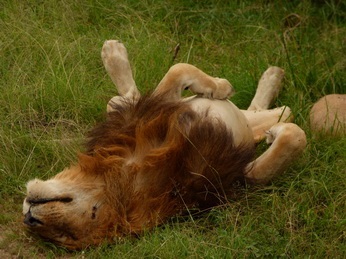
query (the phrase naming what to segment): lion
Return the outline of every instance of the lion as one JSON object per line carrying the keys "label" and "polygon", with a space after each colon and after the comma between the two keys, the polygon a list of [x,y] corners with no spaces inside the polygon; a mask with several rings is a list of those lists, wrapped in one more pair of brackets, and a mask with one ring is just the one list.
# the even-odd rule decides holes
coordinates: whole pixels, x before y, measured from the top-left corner
{"label": "lion", "polygon": [[[259,82],[257,90],[248,110],[240,110],[229,99],[235,91],[228,80],[210,76],[192,65],[181,63],[172,66],[153,92],[141,96],[136,86],[125,46],[118,40],[109,40],[104,43],[101,54],[104,65],[110,77],[117,87],[118,95],[112,98],[107,106],[107,119],[90,131],[86,141],[85,150],[79,154],[77,162],[46,181],[35,179],[27,183],[27,193],[23,205],[24,222],[29,231],[60,246],[70,249],[80,249],[129,236],[138,236],[142,233],[162,224],[175,215],[181,215],[194,209],[203,211],[228,202],[236,194],[240,184],[266,184],[279,175],[302,153],[306,145],[306,137],[304,131],[292,121],[293,117],[288,106],[272,109],[268,109],[280,91],[284,72],[281,68],[271,67],[264,73]],[[264,138],[270,146],[260,157],[255,158],[255,144]],[[194,96],[182,98],[181,92],[188,89],[193,92]]]}

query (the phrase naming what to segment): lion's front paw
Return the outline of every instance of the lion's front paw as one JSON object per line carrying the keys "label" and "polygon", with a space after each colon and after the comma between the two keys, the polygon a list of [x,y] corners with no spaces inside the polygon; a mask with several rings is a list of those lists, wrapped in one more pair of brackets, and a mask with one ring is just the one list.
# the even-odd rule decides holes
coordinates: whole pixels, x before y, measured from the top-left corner
{"label": "lion's front paw", "polygon": [[221,78],[213,78],[215,79],[216,87],[212,92],[212,96],[210,96],[214,99],[222,99],[220,100],[226,99],[234,95],[235,91],[231,84],[230,84],[228,80]]}
{"label": "lion's front paw", "polygon": [[206,82],[205,85],[201,84],[196,84],[191,86],[191,91],[202,97],[211,99],[215,99],[224,100],[232,96],[235,92],[232,86],[229,82],[228,80],[221,78],[217,78],[209,77],[209,81]]}
{"label": "lion's front paw", "polygon": [[136,99],[141,95],[137,89],[134,79],[133,79],[131,67],[128,58],[127,51],[124,45],[120,41],[116,40],[108,40],[104,42],[102,50],[101,55],[105,68],[113,82],[117,86],[118,94],[121,96],[126,97],[131,99],[134,98]]}
{"label": "lion's front paw", "polygon": [[127,51],[125,47],[120,41],[116,40],[107,40],[106,42],[105,40],[103,47],[102,46],[101,56],[103,61],[106,68],[110,69],[113,67],[115,70],[118,66],[122,66],[124,62],[128,62],[128,58]]}

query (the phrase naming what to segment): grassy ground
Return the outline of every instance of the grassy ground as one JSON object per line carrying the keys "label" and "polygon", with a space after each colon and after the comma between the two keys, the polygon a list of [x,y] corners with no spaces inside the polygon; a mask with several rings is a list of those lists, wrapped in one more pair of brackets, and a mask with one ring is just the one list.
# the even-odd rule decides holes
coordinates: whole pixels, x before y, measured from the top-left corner
{"label": "grassy ground", "polygon": [[[346,93],[345,72],[346,7],[343,1],[263,1],[173,0],[166,1],[100,0],[41,1],[5,0],[0,3],[0,194],[0,258],[50,258],[61,257],[92,258],[212,258],[281,257],[346,258],[346,140],[313,135],[309,130],[308,114],[311,104],[326,93]],[[106,103],[116,92],[102,65],[100,51],[104,39],[122,39],[128,48],[137,84],[143,92],[154,87],[172,63],[185,62],[193,64],[210,74],[229,79],[237,91],[234,101],[240,108],[246,108],[255,92],[257,80],[269,65],[282,66],[286,72],[284,89],[275,105],[289,104],[295,114],[296,122],[307,132],[308,144],[306,152],[279,178],[267,187],[245,190],[244,198],[209,213],[198,219],[173,219],[171,223],[156,229],[137,240],[123,240],[116,245],[98,247],[73,253],[32,238],[25,233],[22,226],[21,206],[27,181],[35,177],[46,179],[62,169],[74,159],[84,133],[103,116]],[[173,62],[174,48],[179,42],[181,51]]]}

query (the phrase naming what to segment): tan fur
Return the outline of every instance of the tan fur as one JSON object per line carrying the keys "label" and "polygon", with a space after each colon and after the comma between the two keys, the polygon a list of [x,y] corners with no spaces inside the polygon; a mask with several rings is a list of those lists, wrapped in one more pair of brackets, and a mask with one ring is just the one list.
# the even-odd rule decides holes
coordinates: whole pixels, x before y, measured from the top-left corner
{"label": "tan fur", "polygon": [[[267,150],[264,154],[248,165],[248,171],[246,175],[250,182],[261,183],[266,183],[274,177],[284,172],[284,171],[297,157],[304,149],[306,145],[306,137],[304,131],[302,130],[296,125],[292,123],[284,123],[280,122],[272,127],[267,132],[267,143],[272,144],[270,149]],[[286,155],[290,153],[290,157]]]}
{"label": "tan fur", "polygon": [[181,92],[188,89],[199,96],[206,98],[217,99],[224,100],[231,96],[234,92],[234,90],[229,82],[225,79],[211,77],[192,65],[180,63],[171,67],[166,75],[159,84],[154,93],[155,94],[163,94],[169,96],[170,100],[177,100],[181,99]]}
{"label": "tan fur", "polygon": [[[112,98],[107,107],[108,115],[105,121],[95,127],[89,134],[84,153],[79,154],[78,163],[63,171],[47,181],[35,179],[27,183],[27,195],[23,204],[24,221],[31,231],[46,239],[71,249],[78,249],[130,235],[137,235],[165,222],[171,217],[195,208],[203,210],[227,202],[229,197],[236,197],[235,184],[245,182],[257,184],[264,184],[283,172],[304,149],[307,141],[304,132],[294,123],[284,123],[292,120],[291,111],[286,107],[268,110],[270,104],[279,92],[284,70],[274,67],[269,68],[261,80],[253,102],[247,111],[240,110],[231,101],[226,100],[235,91],[227,80],[209,76],[194,66],[187,64],[176,64],[169,70],[153,93],[141,97],[134,81],[124,45],[118,41],[105,41],[102,51],[102,57],[106,70],[117,87],[119,95]],[[254,151],[255,143],[266,136],[271,147],[261,156],[254,160]],[[188,88],[197,95],[182,100],[181,92]]]}

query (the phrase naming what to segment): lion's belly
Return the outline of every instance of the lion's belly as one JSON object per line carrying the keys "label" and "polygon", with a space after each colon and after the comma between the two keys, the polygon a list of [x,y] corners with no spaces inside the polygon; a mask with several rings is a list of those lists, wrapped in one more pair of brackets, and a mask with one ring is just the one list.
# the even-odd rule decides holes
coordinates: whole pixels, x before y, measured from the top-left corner
{"label": "lion's belly", "polygon": [[193,110],[199,113],[203,113],[208,110],[208,115],[224,122],[228,128],[232,130],[234,136],[235,144],[237,145],[246,142],[250,143],[254,141],[253,133],[247,120],[243,113],[231,102],[227,100],[213,100],[204,98],[196,97],[192,97],[185,100],[190,103]]}

